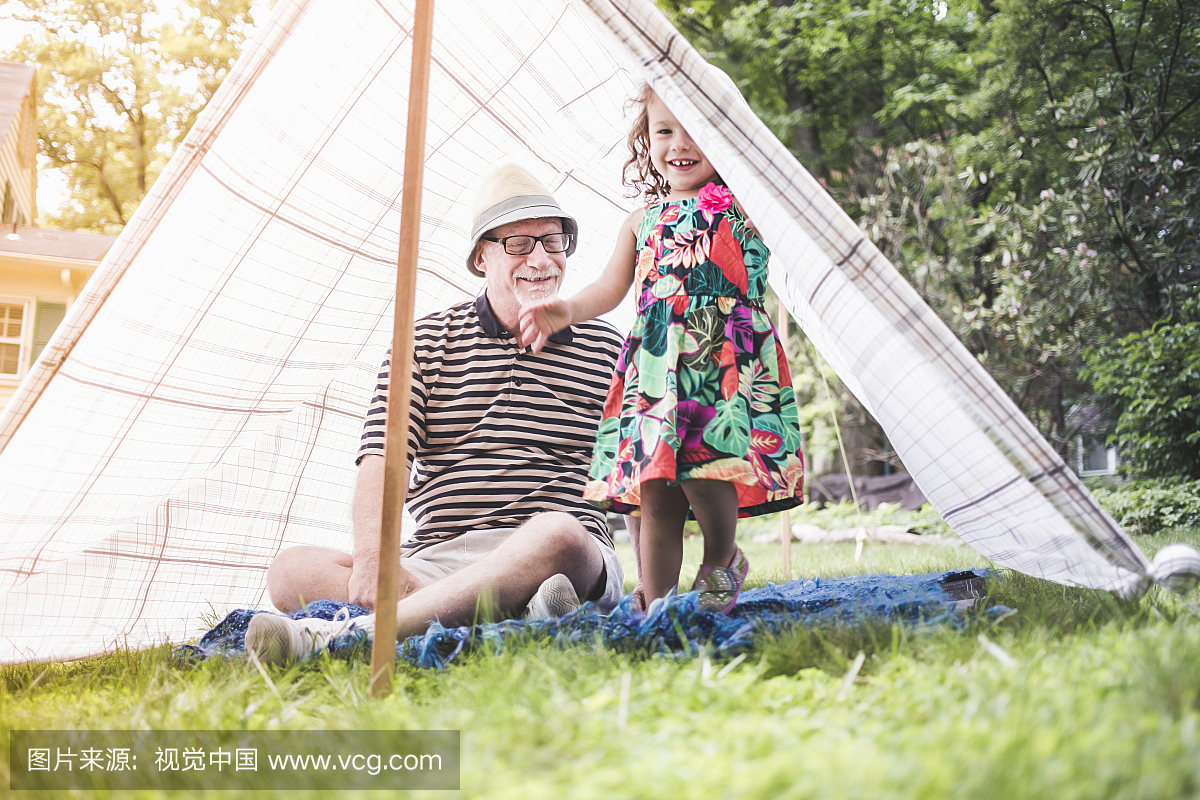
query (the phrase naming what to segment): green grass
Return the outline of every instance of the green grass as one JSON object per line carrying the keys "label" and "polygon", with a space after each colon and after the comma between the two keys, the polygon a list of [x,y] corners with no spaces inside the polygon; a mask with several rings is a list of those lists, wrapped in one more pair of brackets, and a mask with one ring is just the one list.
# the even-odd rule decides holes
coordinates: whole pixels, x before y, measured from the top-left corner
{"label": "green grass", "polygon": [[[244,662],[216,659],[193,668],[173,664],[167,647],[63,664],[0,668],[0,747],[7,751],[7,731],[14,728],[285,729],[453,728],[463,731],[462,796],[497,798],[788,798],[816,797],[1125,798],[1188,797],[1200,793],[1200,591],[1182,600],[1157,589],[1138,602],[1121,602],[1107,594],[1061,587],[1015,574],[993,581],[992,598],[1020,612],[997,623],[974,617],[961,628],[877,624],[854,627],[797,628],[768,642],[726,672],[705,655],[686,661],[633,657],[583,645],[526,642],[497,656],[476,652],[442,673],[399,667],[394,695],[379,702],[366,699],[367,665],[326,659],[265,675]],[[793,576],[940,571],[985,563],[968,548],[868,545],[857,563],[853,544],[793,547]],[[777,547],[748,542],[760,528],[746,526],[752,584],[783,580]],[[1200,528],[1137,539],[1149,555],[1170,541],[1200,543]],[[858,679],[838,701],[848,666],[860,650],[866,658]],[[684,580],[691,578],[700,542],[688,539]],[[1011,667],[987,652],[981,636],[1016,659]],[[622,679],[628,673],[628,703],[622,703]]]}

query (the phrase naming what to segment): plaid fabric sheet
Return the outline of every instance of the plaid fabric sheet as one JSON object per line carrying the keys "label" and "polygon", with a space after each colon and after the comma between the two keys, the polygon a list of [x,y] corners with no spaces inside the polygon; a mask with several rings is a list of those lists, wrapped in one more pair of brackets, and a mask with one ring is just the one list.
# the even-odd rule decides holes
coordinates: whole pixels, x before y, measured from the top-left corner
{"label": "plaid fabric sheet", "polygon": [[[413,7],[394,0],[281,0],[109,254],[0,418],[0,663],[64,659],[199,635],[213,615],[266,604],[264,577],[271,558],[283,547],[305,543],[350,549],[349,505],[358,435],[377,366],[390,343]],[[772,283],[809,336],[881,423],[922,489],[962,537],[997,564],[1065,583],[1130,592],[1149,570],[1144,557],[919,297],[736,95],[647,0],[438,0],[435,24],[417,303],[421,315],[474,296],[482,286],[463,266],[474,182],[487,167],[511,159],[535,172],[581,224],[579,250],[570,262],[564,292],[572,294],[600,273],[621,220],[633,205],[620,184],[630,96],[648,78],[717,166],[772,248]],[[609,318],[625,329],[633,317],[629,300]]]}

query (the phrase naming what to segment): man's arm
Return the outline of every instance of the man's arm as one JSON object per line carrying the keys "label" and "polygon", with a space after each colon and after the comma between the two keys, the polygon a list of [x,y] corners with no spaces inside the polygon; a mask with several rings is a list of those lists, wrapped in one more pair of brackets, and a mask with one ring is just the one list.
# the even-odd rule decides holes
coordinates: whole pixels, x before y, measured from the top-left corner
{"label": "man's arm", "polygon": [[[348,598],[351,603],[367,608],[374,608],[376,603],[384,485],[384,455],[365,454],[360,462],[351,511],[354,540],[352,555],[352,570],[348,585]],[[399,598],[421,588],[421,584],[401,569],[399,577]],[[410,472],[406,469],[403,474],[404,486],[408,481]]]}

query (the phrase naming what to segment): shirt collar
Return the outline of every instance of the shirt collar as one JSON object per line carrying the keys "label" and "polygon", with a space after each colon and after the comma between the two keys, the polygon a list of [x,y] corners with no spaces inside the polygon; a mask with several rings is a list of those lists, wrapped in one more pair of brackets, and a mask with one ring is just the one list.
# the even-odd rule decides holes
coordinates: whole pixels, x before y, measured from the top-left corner
{"label": "shirt collar", "polygon": [[[495,315],[490,305],[485,292],[476,298],[475,307],[484,333],[491,338],[504,338],[508,333]],[[572,329],[568,327],[556,332],[549,337],[549,341],[559,344],[570,344],[573,340]]]}

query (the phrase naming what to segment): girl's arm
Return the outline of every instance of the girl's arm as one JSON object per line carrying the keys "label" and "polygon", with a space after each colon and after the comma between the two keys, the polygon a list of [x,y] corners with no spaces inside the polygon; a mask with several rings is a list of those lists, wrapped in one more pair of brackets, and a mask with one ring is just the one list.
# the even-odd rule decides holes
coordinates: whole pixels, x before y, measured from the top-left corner
{"label": "girl's arm", "polygon": [[534,352],[539,352],[553,333],[576,323],[591,319],[615,308],[625,296],[633,281],[636,258],[636,233],[643,211],[638,209],[621,225],[613,255],[599,279],[586,287],[569,300],[557,297],[538,302],[522,308],[520,314],[520,339],[522,344],[532,344]]}

